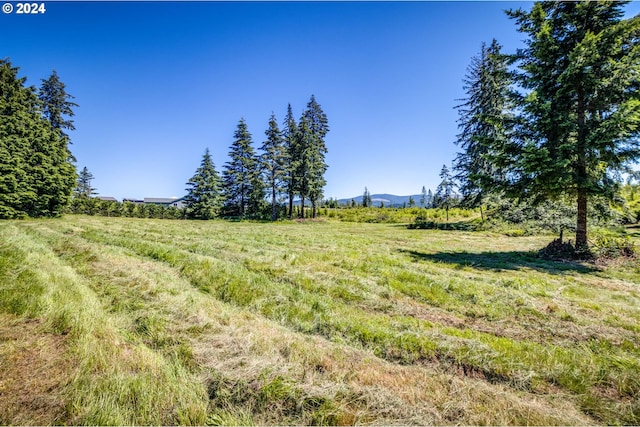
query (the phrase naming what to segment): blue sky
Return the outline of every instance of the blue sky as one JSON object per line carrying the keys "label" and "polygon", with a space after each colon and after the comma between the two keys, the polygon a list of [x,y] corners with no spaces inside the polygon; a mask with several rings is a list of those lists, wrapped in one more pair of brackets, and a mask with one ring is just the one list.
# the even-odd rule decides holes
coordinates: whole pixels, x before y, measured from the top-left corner
{"label": "blue sky", "polygon": [[[344,198],[361,195],[366,185],[371,193],[418,194],[423,186],[435,189],[442,164],[450,164],[456,153],[457,113],[453,108],[464,95],[462,81],[471,58],[478,53],[481,43],[496,38],[508,53],[522,46],[523,37],[502,11],[509,8],[531,8],[528,2],[48,2],[44,15],[0,14],[1,57],[8,57],[30,84],[38,86],[55,68],[77,103],[72,149],[79,169],[86,165],[95,177],[93,183],[100,195],[133,198],[181,196],[208,146],[218,171],[222,171],[238,121],[245,118],[257,148],[262,144],[272,111],[282,124],[288,102],[298,118],[313,93],[329,118],[326,197]],[[629,16],[640,13],[640,1],[626,6]]]}

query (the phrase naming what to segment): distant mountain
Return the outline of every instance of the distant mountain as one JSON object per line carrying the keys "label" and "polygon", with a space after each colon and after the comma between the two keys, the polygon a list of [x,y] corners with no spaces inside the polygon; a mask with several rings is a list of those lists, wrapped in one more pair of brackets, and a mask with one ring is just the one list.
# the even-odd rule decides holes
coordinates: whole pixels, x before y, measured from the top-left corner
{"label": "distant mountain", "polygon": [[[419,206],[419,202],[422,194],[414,195],[400,196],[388,194],[372,194],[371,196],[372,202],[374,207],[379,207],[382,201],[385,207],[402,207],[406,203],[407,207],[409,204],[409,198],[412,197],[416,204],[416,206]],[[361,195],[356,197],[345,199],[339,199],[338,202],[341,205],[346,204],[350,204],[352,199],[359,205],[362,203],[363,196]]]}

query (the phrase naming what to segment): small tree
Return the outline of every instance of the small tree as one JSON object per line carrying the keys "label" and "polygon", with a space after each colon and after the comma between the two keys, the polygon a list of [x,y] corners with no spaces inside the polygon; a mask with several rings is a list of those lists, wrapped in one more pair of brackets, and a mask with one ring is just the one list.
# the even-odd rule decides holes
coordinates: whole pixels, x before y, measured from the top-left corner
{"label": "small tree", "polygon": [[421,191],[420,206],[423,208],[427,207],[428,200],[427,199],[427,191],[425,187],[426,186],[423,186]]}
{"label": "small tree", "polygon": [[203,156],[200,167],[196,171],[194,175],[186,184],[187,195],[185,196],[186,212],[188,218],[197,219],[211,219],[217,217],[222,206],[221,181],[210,155],[208,147]]}
{"label": "small tree", "polygon": [[365,188],[362,200],[362,206],[366,208],[367,207],[371,207],[372,205],[372,201],[371,196],[366,186]]}
{"label": "small tree", "polygon": [[408,201],[408,205],[410,208],[415,206],[416,205],[415,201],[412,196],[410,196]]}
{"label": "small tree", "polygon": [[91,183],[94,177],[85,165],[81,171],[78,177],[77,181],[77,185],[74,191],[74,197],[83,197],[88,198],[93,196],[97,194],[96,188],[92,187]]}
{"label": "small tree", "polygon": [[435,199],[437,207],[444,208],[446,211],[446,221],[448,222],[449,217],[448,214],[450,208],[453,204],[455,200],[454,193],[455,184],[451,175],[449,168],[444,164],[439,175],[442,180],[438,186],[436,190]]}

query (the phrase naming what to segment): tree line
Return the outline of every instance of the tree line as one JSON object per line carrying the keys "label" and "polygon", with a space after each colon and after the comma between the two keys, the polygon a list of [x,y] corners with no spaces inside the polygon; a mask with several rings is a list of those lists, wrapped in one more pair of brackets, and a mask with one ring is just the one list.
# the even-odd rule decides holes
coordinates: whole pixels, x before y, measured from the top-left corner
{"label": "tree line", "polygon": [[26,77],[18,77],[18,68],[13,66],[7,58],[0,62],[0,218],[7,219],[29,217],[51,217],[60,215],[69,204],[72,190],[76,182],[75,160],[69,148],[71,141],[65,130],[74,130],[73,121],[69,118],[74,115],[72,108],[78,106],[71,101],[73,96],[69,96],[55,69],[48,79],[43,79],[40,88],[25,85]]}
{"label": "tree line", "polygon": [[[277,220],[280,212],[292,219],[294,215],[294,199],[299,198],[299,216],[305,217],[306,201],[311,203],[313,219],[317,216],[317,208],[322,200],[324,187],[326,183],[324,175],[328,167],[325,161],[326,148],[325,137],[329,130],[327,116],[312,94],[301,117],[296,121],[289,103],[281,131],[274,113],[270,117],[264,140],[257,153],[254,147],[252,136],[244,119],[240,119],[234,134],[234,139],[229,149],[229,161],[225,163],[221,175],[216,169],[208,149],[204,153],[201,163],[187,184],[185,200],[187,218],[210,219],[218,216],[260,218],[268,214],[272,220]],[[281,200],[288,200],[288,204],[283,204]]]}

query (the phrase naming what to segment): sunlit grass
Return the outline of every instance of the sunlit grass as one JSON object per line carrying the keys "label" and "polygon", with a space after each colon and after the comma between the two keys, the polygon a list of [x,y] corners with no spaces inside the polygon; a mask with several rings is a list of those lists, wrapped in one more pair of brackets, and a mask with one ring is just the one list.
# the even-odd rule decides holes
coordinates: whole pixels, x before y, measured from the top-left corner
{"label": "sunlit grass", "polygon": [[634,264],[619,264],[612,268],[587,264],[550,262],[537,258],[534,252],[548,242],[548,237],[507,237],[490,233],[408,229],[391,224],[365,224],[330,222],[237,223],[78,217],[55,220],[0,223],[3,239],[0,245],[0,311],[47,320],[52,334],[69,334],[74,338],[69,356],[80,361],[68,386],[68,422],[96,424],[342,424],[365,423],[445,424],[611,424],[640,422],[640,334],[640,272]]}

